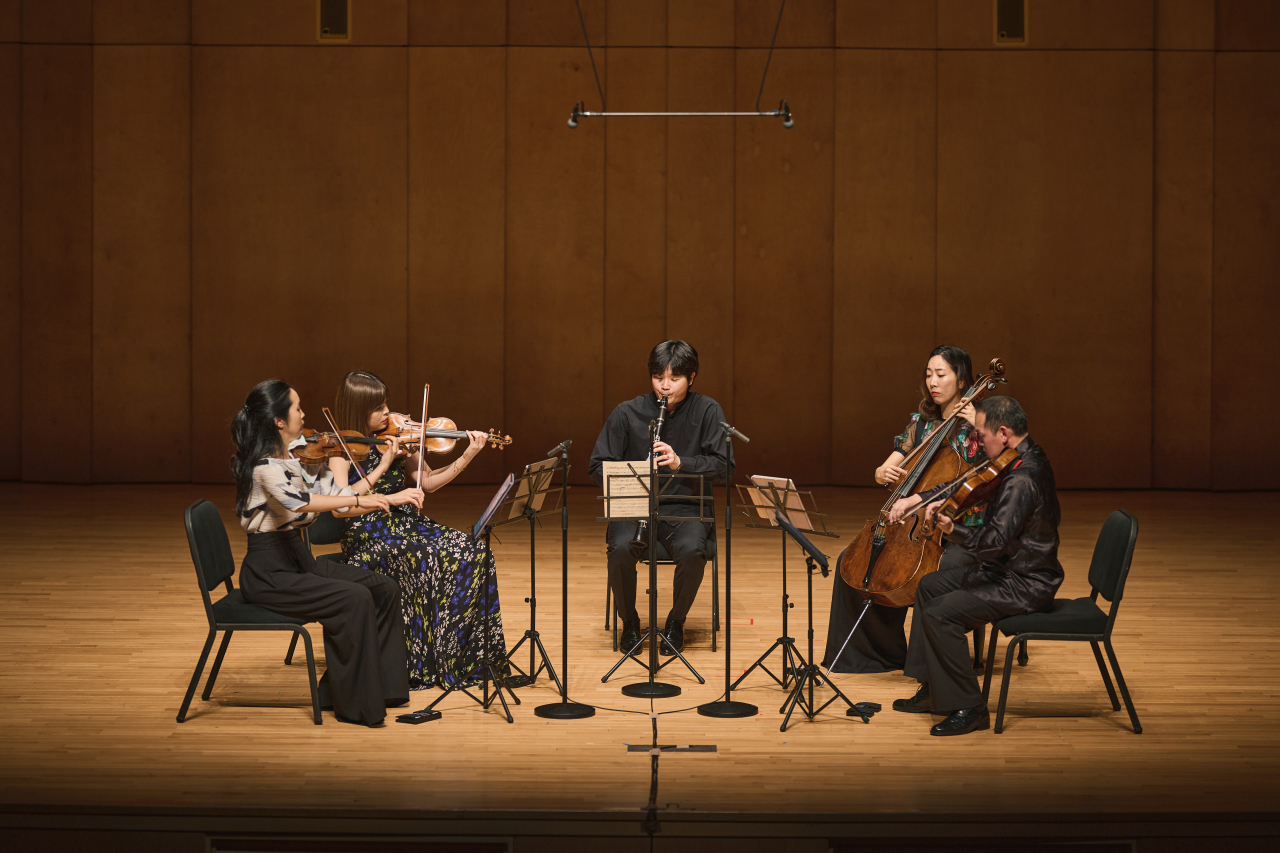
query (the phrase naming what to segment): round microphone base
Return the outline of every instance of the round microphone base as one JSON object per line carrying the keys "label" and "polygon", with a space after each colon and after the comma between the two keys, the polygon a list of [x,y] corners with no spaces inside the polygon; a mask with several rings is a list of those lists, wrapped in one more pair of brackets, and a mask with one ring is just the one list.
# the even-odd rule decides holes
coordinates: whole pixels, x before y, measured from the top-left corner
{"label": "round microphone base", "polygon": [[582,719],[594,716],[596,710],[593,706],[570,702],[556,702],[535,707],[534,712],[536,716],[551,719]]}
{"label": "round microphone base", "polygon": [[675,685],[658,682],[645,681],[622,686],[621,691],[624,695],[641,698],[670,698],[681,694],[681,688]]}
{"label": "round microphone base", "polygon": [[698,706],[697,711],[699,715],[716,718],[743,718],[759,715],[759,708],[752,704],[734,701],[719,701]]}

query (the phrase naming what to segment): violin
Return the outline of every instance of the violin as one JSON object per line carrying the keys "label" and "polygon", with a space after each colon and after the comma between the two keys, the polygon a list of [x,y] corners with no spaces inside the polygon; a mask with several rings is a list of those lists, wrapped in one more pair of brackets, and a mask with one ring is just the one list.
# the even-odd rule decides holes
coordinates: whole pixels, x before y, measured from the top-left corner
{"label": "violin", "polygon": [[[469,438],[468,433],[458,429],[453,421],[444,417],[429,418],[424,425],[403,414],[393,412],[388,415],[388,425],[376,434],[377,439],[400,438],[402,456],[406,455],[420,444],[427,453],[449,453],[454,449],[458,440]],[[512,443],[511,437],[499,434],[491,429],[484,440],[492,446],[502,448]]]}
{"label": "violin", "polygon": [[987,502],[997,487],[1022,456],[1012,448],[1006,448],[998,457],[984,461],[944,487],[938,496],[945,496],[945,500],[936,512],[924,512],[928,508],[923,503],[909,510],[898,523],[904,523],[909,516],[918,513],[924,515],[920,530],[926,537],[933,532],[936,522],[936,516],[940,514],[953,518],[971,507]]}
{"label": "violin", "polygon": [[303,428],[302,435],[307,444],[291,449],[291,455],[305,464],[320,464],[331,458],[346,456],[343,446],[344,440],[354,460],[359,461],[366,459],[372,446],[387,444],[385,439],[369,438],[356,431],[322,432],[309,428]]}

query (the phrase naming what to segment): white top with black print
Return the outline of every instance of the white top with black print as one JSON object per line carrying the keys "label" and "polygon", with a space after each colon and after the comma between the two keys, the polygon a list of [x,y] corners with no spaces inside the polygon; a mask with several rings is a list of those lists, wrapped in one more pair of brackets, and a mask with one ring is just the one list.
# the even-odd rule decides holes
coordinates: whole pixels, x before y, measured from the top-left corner
{"label": "white top with black print", "polygon": [[269,457],[260,460],[254,470],[253,487],[241,523],[243,529],[250,534],[299,529],[308,526],[315,520],[317,513],[299,513],[300,509],[308,504],[312,495],[335,496],[355,496],[350,488],[336,483],[327,465],[305,465],[298,460]]}

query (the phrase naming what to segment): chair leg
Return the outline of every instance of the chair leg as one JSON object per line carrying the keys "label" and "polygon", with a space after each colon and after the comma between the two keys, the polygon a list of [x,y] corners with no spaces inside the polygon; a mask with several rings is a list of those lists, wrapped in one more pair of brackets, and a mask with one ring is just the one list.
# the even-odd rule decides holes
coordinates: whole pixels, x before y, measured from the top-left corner
{"label": "chair leg", "polygon": [[1021,666],[1027,666],[1029,659],[1028,648],[1028,642],[1024,641],[1019,647],[1018,658],[1018,664]]}
{"label": "chair leg", "polygon": [[295,644],[300,633],[302,637],[307,661],[314,720],[315,725],[322,725],[321,710],[318,695],[318,682],[311,638],[309,632],[304,628],[299,628],[295,630],[294,639]]}
{"label": "chair leg", "polygon": [[606,597],[605,620],[605,628],[607,631],[610,627],[610,618],[613,611],[611,600],[611,586],[606,582]]}
{"label": "chair leg", "polygon": [[[619,649],[616,607],[611,613],[612,624],[613,650],[616,653]],[[606,623],[607,628],[611,622],[607,616]]]}
{"label": "chair leg", "polygon": [[985,626],[981,625],[974,629],[973,634],[974,660],[974,670],[984,669],[983,662],[982,647],[985,643]]}
{"label": "chair leg", "polygon": [[176,719],[179,724],[184,722],[194,693],[216,636],[216,629],[211,629],[205,643]]}
{"label": "chair leg", "polygon": [[1104,663],[1100,648],[1097,641],[1090,641],[1090,644],[1110,699],[1113,711],[1120,711],[1120,705],[1109,674]]}
{"label": "chair leg", "polygon": [[221,644],[202,695],[202,699],[208,700],[217,677],[229,643],[234,631],[230,630],[226,630]]}
{"label": "chair leg", "polygon": [[292,637],[288,652],[284,661],[285,665],[291,665],[298,639],[298,633],[295,632]]}
{"label": "chair leg", "polygon": [[984,705],[989,701],[991,680],[992,675],[994,658],[999,632],[993,624],[990,640],[985,659],[983,686],[982,692]]}
{"label": "chair leg", "polygon": [[712,606],[712,652],[717,651],[717,634],[720,630],[720,618],[718,576],[718,554],[712,558],[712,589],[713,593]]}
{"label": "chair leg", "polygon": [[1011,677],[1015,646],[1021,641],[1020,636],[1015,636],[1010,642],[1006,650],[1000,696],[998,704],[997,713],[994,729],[994,734],[1001,734],[1003,729],[1003,719],[1006,707],[1007,695]]}
{"label": "chair leg", "polygon": [[1119,689],[1128,711],[1135,734],[1142,734],[1142,728],[1126,685],[1109,637],[1106,637],[1104,641],[1109,660],[1114,671]]}

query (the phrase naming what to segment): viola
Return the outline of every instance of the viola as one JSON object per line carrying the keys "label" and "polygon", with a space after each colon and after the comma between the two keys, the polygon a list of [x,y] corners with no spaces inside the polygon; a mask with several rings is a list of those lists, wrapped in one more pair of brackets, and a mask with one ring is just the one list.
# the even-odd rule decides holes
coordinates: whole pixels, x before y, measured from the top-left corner
{"label": "viola", "polygon": [[[458,429],[453,421],[444,417],[429,418],[424,424],[403,414],[393,412],[389,414],[387,427],[375,434],[377,439],[400,438],[401,454],[406,454],[419,445],[428,453],[449,453],[454,449],[458,440],[469,439],[468,433]],[[511,444],[511,437],[502,435],[491,429],[484,440],[492,446],[502,448]]]}
{"label": "viola", "polygon": [[366,459],[372,446],[386,444],[385,439],[369,438],[356,431],[323,432],[304,427],[302,435],[307,444],[291,449],[291,455],[305,464],[320,464],[331,458],[340,458],[345,456],[343,441],[347,446],[353,459],[359,461]]}
{"label": "viola", "polygon": [[[925,512],[927,508],[923,503],[907,512],[898,523],[905,523],[908,517],[918,513],[922,515],[921,532],[927,536],[932,534],[935,528],[936,516],[940,514],[953,518],[971,507],[987,502],[997,487],[1022,456],[1012,448],[1007,448],[994,459],[987,459],[944,487],[938,496],[946,498],[936,511]],[[937,502],[936,498],[929,506]]]}

